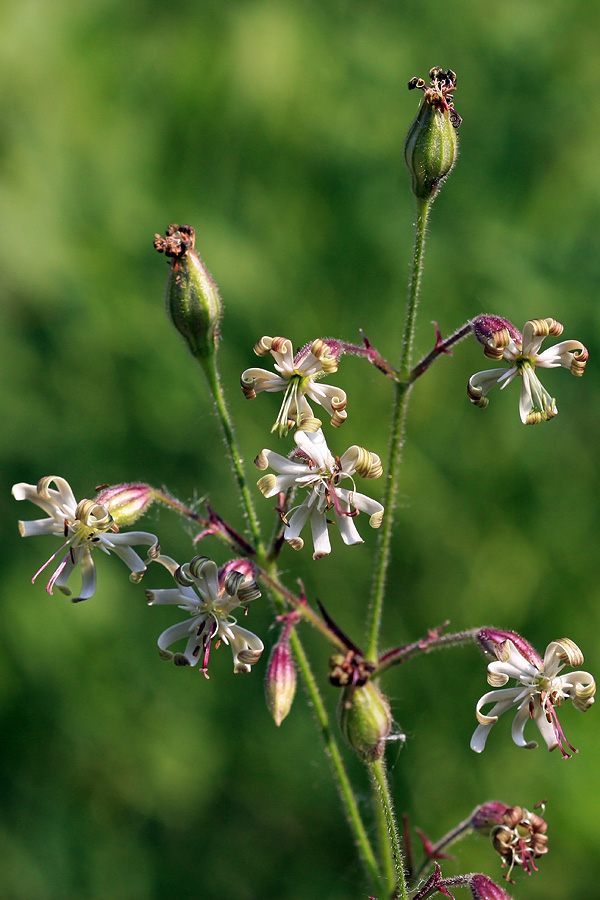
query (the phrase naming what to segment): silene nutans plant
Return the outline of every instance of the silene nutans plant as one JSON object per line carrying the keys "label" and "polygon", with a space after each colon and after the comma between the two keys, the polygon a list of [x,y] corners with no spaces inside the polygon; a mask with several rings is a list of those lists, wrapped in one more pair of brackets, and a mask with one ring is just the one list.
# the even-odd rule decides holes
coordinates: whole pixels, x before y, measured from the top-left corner
{"label": "silene nutans plant", "polygon": [[[534,797],[482,798],[477,808],[459,811],[453,829],[430,840],[417,828],[423,847],[414,853],[408,821],[400,828],[390,757],[401,769],[412,729],[385,683],[388,671],[435,651],[452,653],[465,645],[482,656],[481,681],[455,701],[473,706],[473,732],[460,737],[479,755],[490,743],[506,741],[509,719],[515,757],[539,744],[568,760],[578,753],[567,734],[577,727],[567,706],[584,713],[594,704],[596,685],[577,643],[554,633],[550,621],[542,653],[502,620],[502,611],[487,609],[484,599],[471,629],[453,632],[446,623],[390,649],[382,632],[383,610],[392,590],[389,574],[394,526],[402,515],[397,493],[414,384],[443,356],[446,365],[461,366],[460,354],[446,359],[456,345],[469,338],[481,347],[490,367],[466,376],[464,402],[485,409],[495,387],[513,395],[522,424],[547,429],[560,410],[546,384],[546,369],[562,367],[578,378],[584,374],[589,352],[578,339],[562,340],[563,326],[545,310],[524,309],[521,330],[499,312],[478,314],[445,338],[437,328],[433,349],[420,359],[412,358],[424,253],[432,209],[457,162],[462,119],[456,109],[457,73],[435,66],[426,79],[411,77],[407,87],[419,97],[419,108],[405,138],[404,154],[416,207],[414,245],[406,306],[398,305],[396,358],[387,359],[365,338],[352,344],[322,312],[324,334],[254,335],[236,373],[221,371],[221,325],[227,312],[217,286],[197,250],[193,226],[173,224],[154,238],[154,247],[167,261],[166,312],[204,376],[207,406],[214,412],[204,426],[221,432],[229,458],[231,478],[227,490],[236,494],[241,512],[234,520],[220,513],[220,488],[198,482],[198,495],[207,499],[201,510],[176,498],[177,486],[159,487],[135,481],[90,489],[104,480],[99,466],[90,472],[88,486],[69,485],[68,457],[60,475],[25,472],[11,490],[24,515],[18,526],[22,537],[52,536],[31,581],[44,580],[48,595],[64,594],[74,602],[102,603],[104,567],[119,565],[151,607],[169,606],[170,624],[157,635],[158,654],[165,663],[197,670],[199,693],[212,674],[213,655],[230,648],[232,675],[248,675],[264,698],[275,727],[263,740],[278,742],[286,721],[308,700],[364,876],[346,896],[422,900],[436,894],[498,900],[519,896],[520,875],[536,873],[549,849],[544,805]],[[354,443],[353,425],[361,413],[343,384],[346,366],[371,366],[382,390],[391,396],[390,431],[372,434],[367,448]],[[364,603],[364,630],[348,635],[343,600],[353,586],[344,582],[344,558],[363,542],[372,559],[372,587]],[[269,407],[270,427],[249,466],[243,460],[226,396],[239,389],[246,400]],[[285,574],[295,553],[305,567],[323,567],[322,558],[339,556],[339,596],[313,597]],[[443,873],[450,845],[460,864],[459,841],[468,835],[481,835],[489,844],[489,873]],[[160,508],[176,513],[193,542],[184,557],[160,540]],[[266,632],[253,624],[256,607],[269,611],[273,626]],[[318,657],[304,650],[307,630],[315,630],[321,647]],[[206,556],[202,547],[210,536],[219,552]],[[378,323],[365,321],[365,331],[372,335]],[[152,510],[152,526],[139,527]]]}

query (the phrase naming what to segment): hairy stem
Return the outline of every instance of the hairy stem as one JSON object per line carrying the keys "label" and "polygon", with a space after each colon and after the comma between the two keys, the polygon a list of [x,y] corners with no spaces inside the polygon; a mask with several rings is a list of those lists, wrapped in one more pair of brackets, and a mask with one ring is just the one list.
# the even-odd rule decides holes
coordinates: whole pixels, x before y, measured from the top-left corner
{"label": "hairy stem", "polygon": [[400,355],[399,380],[395,385],[386,474],[386,481],[383,502],[385,512],[379,536],[369,612],[367,655],[369,659],[376,659],[378,655],[379,638],[389,562],[391,537],[393,528],[406,416],[411,387],[410,372],[410,361],[416,321],[416,316],[430,201],[420,200],[417,204],[417,218],[415,224],[415,241],[406,315]]}
{"label": "hairy stem", "polygon": [[392,799],[390,794],[384,757],[368,765],[369,772],[372,782],[374,794],[384,816],[388,834],[388,839],[394,875],[394,888],[390,895],[391,900],[407,900],[407,892],[399,834],[394,812]]}
{"label": "hairy stem", "polygon": [[264,559],[265,553],[260,531],[260,527],[248,486],[231,419],[216,366],[211,358],[210,364],[202,364],[222,427],[225,440],[232,463],[241,501],[256,550],[258,560]]}
{"label": "hairy stem", "polygon": [[330,760],[335,782],[343,804],[348,822],[354,836],[354,840],[366,870],[377,890],[382,891],[382,883],[375,855],[360,814],[357,803],[338,745],[331,728],[328,715],[317,684],[302,646],[296,632],[292,630],[290,637],[291,647],[297,662],[299,670],[306,686],[321,735]]}
{"label": "hairy stem", "polygon": [[480,628],[476,628],[452,634],[444,635],[439,634],[440,629],[435,629],[426,637],[411,644],[389,650],[380,657],[377,669],[378,675],[393,666],[398,665],[418,655],[426,654],[439,649],[461,646],[467,643],[476,643]]}

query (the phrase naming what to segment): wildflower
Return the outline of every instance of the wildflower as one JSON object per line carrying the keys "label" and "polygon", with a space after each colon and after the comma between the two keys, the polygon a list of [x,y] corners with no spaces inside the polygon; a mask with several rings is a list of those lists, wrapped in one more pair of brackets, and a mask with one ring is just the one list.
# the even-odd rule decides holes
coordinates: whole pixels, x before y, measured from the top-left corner
{"label": "wildflower", "polygon": [[[216,641],[217,646],[222,641],[232,649],[235,673],[250,673],[252,664],[258,661],[264,648],[262,641],[253,633],[238,625],[231,612],[240,606],[245,612],[245,605],[260,596],[260,591],[255,581],[248,579],[245,573],[234,570],[229,565],[218,571],[215,561],[202,556],[194,557],[190,562],[180,566],[169,557],[161,555],[155,559],[169,570],[178,584],[178,588],[149,590],[145,594],[149,605],[175,604],[190,615],[188,619],[166,629],[158,638],[158,649],[162,658],[180,666],[194,666],[202,659],[200,671],[208,678],[207,670],[212,642]],[[184,652],[174,653],[168,650],[171,645],[185,638],[187,642]]]}
{"label": "wildflower", "polygon": [[72,594],[66,583],[77,566],[81,568],[82,585],[78,596],[74,598],[74,602],[88,599],[94,594],[96,586],[96,573],[91,549],[97,548],[108,554],[113,552],[122,559],[131,571],[130,580],[139,582],[146,570],[146,564],[133,549],[131,545],[148,545],[150,558],[160,552],[157,537],[150,533],[135,531],[121,534],[107,506],[97,500],[84,500],[77,502],[67,481],[59,476],[49,476],[41,479],[36,486],[20,482],[11,489],[16,500],[29,500],[37,505],[49,516],[45,519],[19,522],[19,529],[22,536],[53,534],[65,539],[63,544],[36,573],[32,581],[64,550],[66,550],[45,589],[51,595],[55,586],[66,595]]}
{"label": "wildflower", "polygon": [[[529,718],[535,722],[549,750],[559,747],[565,759],[577,752],[567,741],[557,716],[556,709],[564,699],[571,699],[576,709],[583,712],[593,704],[596,687],[594,679],[588,672],[578,671],[563,675],[559,674],[567,663],[571,667],[582,665],[584,658],[579,648],[568,637],[548,644],[543,661],[530,644],[514,634],[515,641],[508,637],[512,632],[499,632],[483,631],[481,635],[484,643],[490,646],[498,659],[488,665],[488,684],[501,688],[513,677],[517,682],[517,686],[488,692],[477,702],[476,713],[479,724],[471,738],[471,748],[478,753],[483,751],[489,732],[501,714],[514,707],[517,711],[512,724],[512,739],[519,747],[536,748],[537,742],[524,740],[524,727]],[[487,715],[481,712],[482,708],[491,703],[495,704]]]}
{"label": "wildflower", "polygon": [[339,427],[347,417],[346,409],[347,401],[346,394],[338,388],[320,383],[321,378],[337,371],[341,348],[336,341],[318,339],[304,346],[294,355],[291,341],[285,338],[264,336],[255,344],[254,351],[260,357],[270,352],[275,361],[276,374],[260,368],[251,368],[244,371],[241,377],[241,387],[247,399],[254,399],[260,391],[270,392],[285,391],[283,402],[272,431],[284,436],[294,424],[299,426],[303,416],[314,416],[306,396],[324,408],[330,416],[332,426]]}
{"label": "wildflower", "polygon": [[[314,434],[299,429],[294,436],[297,448],[288,458],[267,449],[262,450],[255,462],[259,469],[273,468],[278,475],[268,474],[259,479],[257,485],[265,497],[269,498],[293,488],[308,488],[308,493],[303,502],[283,518],[285,524],[284,539],[295,549],[301,549],[304,543],[299,534],[310,519],[314,549],[313,560],[329,554],[331,549],[327,526],[327,512],[333,510],[344,543],[351,545],[363,542],[352,520],[362,511],[370,515],[369,524],[374,528],[379,527],[385,510],[380,503],[354,490],[354,473],[366,478],[376,478],[382,474],[381,461],[377,455],[357,446],[352,446],[340,457],[334,457],[329,450],[322,431],[318,429]],[[352,490],[338,486],[345,477],[352,482]]]}
{"label": "wildflower", "polygon": [[472,376],[466,389],[473,404],[483,408],[489,404],[487,394],[497,384],[503,389],[518,375],[522,378],[519,408],[521,420],[524,424],[535,424],[554,417],[558,412],[555,400],[545,390],[536,373],[536,368],[566,367],[575,375],[582,376],[589,354],[584,345],[576,340],[563,341],[540,353],[541,344],[546,336],[559,336],[563,331],[562,324],[551,318],[530,320],[525,324],[522,336],[508,321],[495,316],[481,316],[473,321],[473,329],[476,337],[485,347],[484,353],[489,358],[506,360],[512,365],[506,370],[494,369],[481,371]]}

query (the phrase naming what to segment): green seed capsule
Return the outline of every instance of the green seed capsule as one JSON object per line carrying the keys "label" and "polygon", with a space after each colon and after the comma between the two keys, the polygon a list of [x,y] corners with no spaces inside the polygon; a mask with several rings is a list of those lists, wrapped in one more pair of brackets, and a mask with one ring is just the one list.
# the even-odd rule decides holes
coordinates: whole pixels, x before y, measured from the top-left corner
{"label": "green seed capsule", "polygon": [[217,286],[194,248],[195,236],[193,227],[171,225],[167,230],[165,239],[156,234],[154,244],[156,249],[172,259],[166,291],[166,307],[172,323],[185,340],[192,355],[204,363],[213,356],[216,350],[219,324],[221,313],[221,301]]}
{"label": "green seed capsule", "polygon": [[416,117],[409,130],[404,147],[405,159],[412,176],[412,188],[415,195],[419,200],[433,200],[437,194],[441,183],[450,172],[456,160],[458,152],[458,138],[457,129],[460,124],[461,119],[452,106],[452,93],[456,88],[456,74],[450,70],[446,72],[436,66],[430,71],[431,83],[428,87],[423,79],[413,78],[408,85],[409,89],[422,89],[424,97]]}
{"label": "green seed capsule", "polygon": [[381,758],[384,752],[386,740],[391,732],[392,720],[389,704],[383,693],[371,680],[360,687],[347,686],[343,689],[338,708],[338,713],[341,730],[348,742],[357,752],[362,759],[371,762]]}

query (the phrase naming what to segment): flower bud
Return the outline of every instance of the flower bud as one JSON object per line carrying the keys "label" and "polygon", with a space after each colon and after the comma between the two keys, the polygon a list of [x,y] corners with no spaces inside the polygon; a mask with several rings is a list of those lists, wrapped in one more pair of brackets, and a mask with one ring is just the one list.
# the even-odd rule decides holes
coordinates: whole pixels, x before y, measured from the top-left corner
{"label": "flower bud", "polygon": [[441,183],[451,171],[457,157],[458,149],[458,137],[457,132],[461,119],[452,106],[452,93],[456,88],[456,74],[450,70],[444,72],[440,67],[433,67],[430,72],[431,84],[427,87],[423,79],[413,78],[408,83],[409,90],[417,88],[423,90],[424,97],[416,117],[409,130],[405,142],[404,149],[405,159],[412,176],[412,189],[418,200],[434,200]]}
{"label": "flower bud", "polygon": [[104,506],[109,512],[115,524],[120,527],[125,526],[130,526],[146,512],[150,505],[154,502],[155,496],[153,489],[147,484],[120,484],[102,488],[95,498],[95,502]]}
{"label": "flower bud", "polygon": [[272,715],[276,725],[279,727],[290,711],[296,690],[296,672],[288,642],[285,636],[274,647],[270,659],[267,672],[265,686],[267,706]]}
{"label": "flower bud", "polygon": [[469,887],[474,900],[511,900],[510,896],[499,886],[485,875],[481,874],[473,874],[469,881]]}
{"label": "flower bud", "polygon": [[[526,639],[514,632],[496,629],[485,628],[480,630],[477,636],[477,642],[483,653],[494,660],[498,658],[498,650],[506,641],[510,640],[525,659],[530,663],[539,669],[543,669],[543,660],[539,654]],[[583,660],[577,663],[578,665],[582,664]]]}
{"label": "flower bud", "polygon": [[522,335],[509,320],[499,316],[486,314],[476,317],[472,322],[473,334],[484,347],[484,354],[491,359],[498,360],[502,358],[504,351],[509,345],[512,339],[520,345],[522,341]]}
{"label": "flower bud", "polygon": [[381,758],[384,752],[386,740],[391,732],[392,718],[388,701],[381,691],[371,680],[363,686],[359,687],[348,686],[343,689],[338,708],[338,714],[341,731],[349,743],[365,761],[372,762]]}
{"label": "flower bud", "polygon": [[164,238],[155,234],[154,247],[172,259],[166,291],[166,305],[170,320],[185,340],[192,355],[200,361],[205,361],[215,354],[221,310],[221,301],[217,286],[195,250],[195,232],[191,226],[170,225]]}

